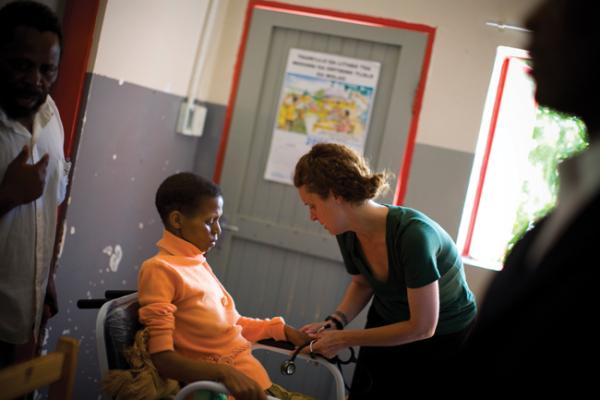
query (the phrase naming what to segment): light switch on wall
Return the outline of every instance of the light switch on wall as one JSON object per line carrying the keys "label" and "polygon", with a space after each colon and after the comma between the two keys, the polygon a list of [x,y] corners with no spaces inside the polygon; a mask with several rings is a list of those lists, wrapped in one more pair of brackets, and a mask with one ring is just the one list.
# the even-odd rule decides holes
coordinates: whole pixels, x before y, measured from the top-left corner
{"label": "light switch on wall", "polygon": [[205,122],[207,113],[207,108],[201,105],[193,104],[190,108],[186,100],[182,104],[181,103],[177,127],[177,132],[185,135],[194,136],[201,136],[203,132]]}

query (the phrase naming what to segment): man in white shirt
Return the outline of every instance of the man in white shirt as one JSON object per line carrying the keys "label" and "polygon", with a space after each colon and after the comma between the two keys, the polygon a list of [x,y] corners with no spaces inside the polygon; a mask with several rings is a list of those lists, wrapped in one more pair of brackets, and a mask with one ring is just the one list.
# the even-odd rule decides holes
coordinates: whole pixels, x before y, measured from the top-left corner
{"label": "man in white shirt", "polygon": [[0,9],[0,259],[0,367],[32,357],[43,316],[47,285],[52,278],[49,273],[55,239],[58,207],[65,197],[68,165],[63,154],[64,132],[56,105],[48,94],[52,84],[56,81],[61,52],[62,35],[58,19],[49,8],[39,3],[26,1],[11,3]]}
{"label": "man in white shirt", "polygon": [[570,398],[583,398],[596,389],[597,371],[596,366],[600,337],[595,333],[600,303],[597,293],[600,280],[600,262],[597,252],[600,247],[600,32],[597,25],[600,14],[597,2],[586,0],[544,0],[528,20],[527,27],[532,30],[530,49],[534,78],[536,82],[536,100],[542,105],[580,117],[587,126],[590,143],[589,148],[581,154],[566,161],[560,167],[560,191],[557,208],[541,221],[516,244],[506,261],[504,268],[492,281],[480,310],[477,322],[463,352],[464,367],[462,371],[475,386],[500,397],[507,394],[523,398],[535,392],[535,398],[552,397],[564,392]]}

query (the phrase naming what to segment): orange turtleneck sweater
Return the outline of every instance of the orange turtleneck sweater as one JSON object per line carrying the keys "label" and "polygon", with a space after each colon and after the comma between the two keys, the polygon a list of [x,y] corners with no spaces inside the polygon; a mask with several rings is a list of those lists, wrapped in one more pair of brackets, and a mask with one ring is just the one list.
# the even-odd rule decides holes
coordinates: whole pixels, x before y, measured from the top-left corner
{"label": "orange turtleneck sweater", "polygon": [[140,320],[149,330],[149,350],[151,354],[169,350],[173,350],[189,358],[229,364],[253,379],[264,389],[269,388],[272,384],[265,369],[251,354],[251,342],[271,337],[277,340],[285,340],[284,321],[281,317],[266,320],[241,317],[237,311],[233,299],[214,274],[203,254],[197,247],[165,230],[162,238],[157,244],[159,250],[158,254],[144,262],[140,270],[138,281],[139,300],[141,307],[139,311]]}

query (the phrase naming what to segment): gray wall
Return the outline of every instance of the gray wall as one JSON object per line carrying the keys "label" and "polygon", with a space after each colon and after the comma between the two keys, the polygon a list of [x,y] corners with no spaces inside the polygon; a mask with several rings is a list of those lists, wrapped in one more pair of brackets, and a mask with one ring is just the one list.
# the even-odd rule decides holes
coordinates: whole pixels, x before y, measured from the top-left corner
{"label": "gray wall", "polygon": [[204,135],[199,138],[185,136],[175,133],[178,111],[182,98],[134,85],[119,82],[105,77],[93,75],[90,79],[89,91],[67,216],[65,242],[57,273],[57,285],[61,312],[51,320],[48,330],[49,338],[44,347],[52,350],[59,335],[67,334],[82,340],[74,398],[81,399],[97,398],[99,391],[99,373],[95,347],[95,320],[98,310],[78,310],[76,304],[78,299],[103,297],[106,289],[135,289],[137,272],[141,262],[155,253],[155,243],[161,237],[162,225],[154,206],[154,195],[157,187],[164,178],[178,171],[192,170],[206,177],[212,177],[225,111],[225,106],[206,104],[208,112]]}

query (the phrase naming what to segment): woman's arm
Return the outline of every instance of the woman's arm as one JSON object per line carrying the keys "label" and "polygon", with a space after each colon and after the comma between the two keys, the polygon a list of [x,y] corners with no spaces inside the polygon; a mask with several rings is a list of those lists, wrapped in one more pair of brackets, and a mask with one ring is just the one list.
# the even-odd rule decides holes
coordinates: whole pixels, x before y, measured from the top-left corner
{"label": "woman's arm", "polygon": [[[349,322],[353,320],[362,310],[367,304],[371,298],[373,293],[373,290],[366,279],[360,274],[352,275],[352,279],[346,290],[342,300],[335,310],[343,312],[346,316]],[[301,331],[313,336],[325,325],[328,325],[333,328],[335,327],[327,321],[320,321],[307,324],[300,328]]]}
{"label": "woman's arm", "polygon": [[437,324],[439,313],[439,295],[438,282],[435,281],[422,287],[414,289],[407,289],[410,313],[411,316],[409,320],[376,328],[340,331],[328,330],[321,332],[313,346],[314,351],[328,357],[332,357],[343,348],[351,346],[395,346],[428,338],[434,335]]}
{"label": "woman's arm", "polygon": [[200,360],[193,360],[183,356],[173,351],[165,351],[158,353],[152,354],[151,359],[160,375],[165,378],[169,378],[185,382],[192,382],[200,380],[207,380],[220,382],[225,385],[236,399],[253,400],[266,400],[266,394],[256,382],[234,368],[224,364],[218,364],[210,363]]}
{"label": "woman's arm", "polygon": [[365,307],[373,295],[373,290],[367,280],[363,275],[358,274],[356,275],[352,275],[352,280],[348,286],[342,300],[336,310],[344,313],[348,319],[348,322],[352,321]]}

